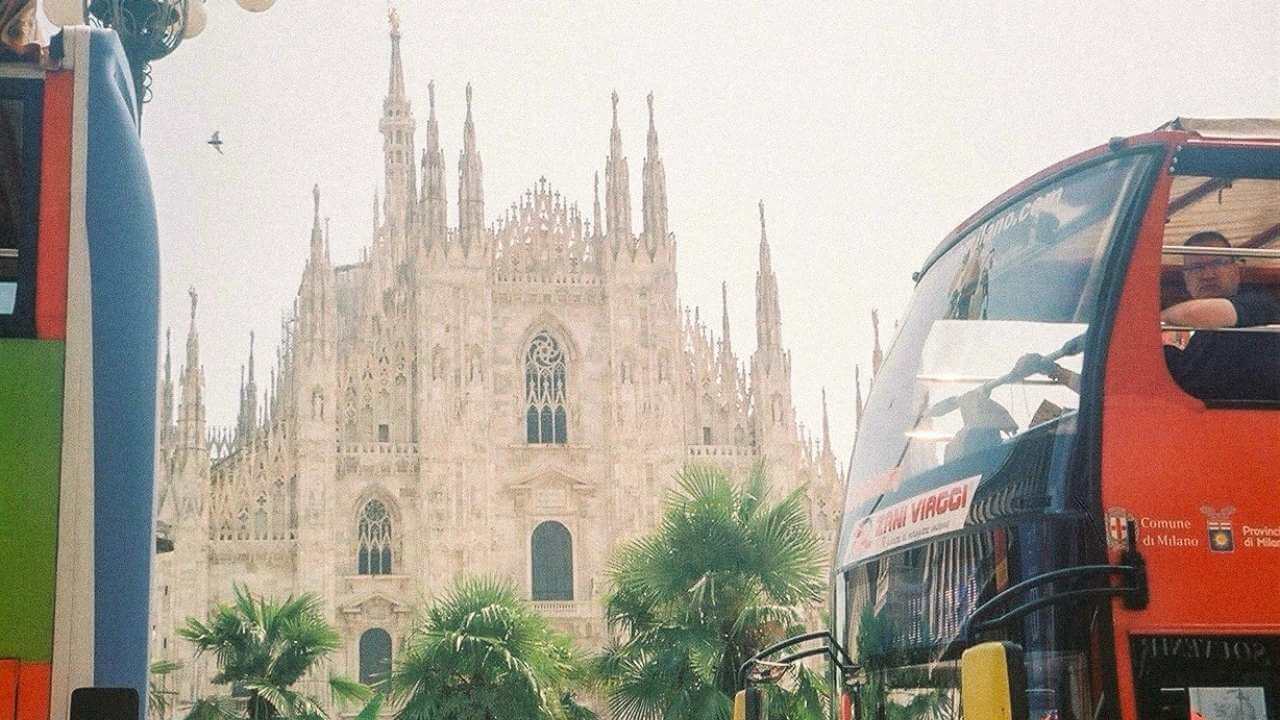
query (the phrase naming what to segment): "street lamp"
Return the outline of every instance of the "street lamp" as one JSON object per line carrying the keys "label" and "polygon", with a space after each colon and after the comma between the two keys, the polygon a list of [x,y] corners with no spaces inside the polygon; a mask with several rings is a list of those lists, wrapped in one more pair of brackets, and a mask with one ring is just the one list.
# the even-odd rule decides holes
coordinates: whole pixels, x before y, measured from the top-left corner
{"label": "street lamp", "polygon": [[[202,32],[207,22],[204,0],[45,0],[44,6],[47,17],[55,25],[85,24],[113,29],[117,32],[130,65],[138,101],[139,122],[143,104],[151,99],[150,63],[168,55],[176,49],[184,39],[194,38]],[[242,9],[260,13],[270,8],[276,0],[236,0]]]}

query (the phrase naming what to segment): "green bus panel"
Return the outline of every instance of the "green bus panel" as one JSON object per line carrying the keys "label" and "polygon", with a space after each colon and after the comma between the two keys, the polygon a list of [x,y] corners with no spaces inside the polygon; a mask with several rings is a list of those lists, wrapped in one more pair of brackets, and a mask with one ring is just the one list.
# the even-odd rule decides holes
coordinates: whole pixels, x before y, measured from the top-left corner
{"label": "green bus panel", "polygon": [[47,662],[51,660],[61,448],[64,342],[4,338],[0,343],[0,533],[0,658]]}

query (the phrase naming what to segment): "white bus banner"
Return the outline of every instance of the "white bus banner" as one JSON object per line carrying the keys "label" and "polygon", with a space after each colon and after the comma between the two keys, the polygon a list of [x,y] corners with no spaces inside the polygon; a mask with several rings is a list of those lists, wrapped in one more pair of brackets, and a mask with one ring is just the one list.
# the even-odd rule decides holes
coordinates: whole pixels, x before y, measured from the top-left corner
{"label": "white bus banner", "polygon": [[877,511],[864,518],[855,529],[849,552],[843,564],[855,563],[900,547],[962,529],[967,518],[974,491],[982,475],[976,475],[951,483]]}

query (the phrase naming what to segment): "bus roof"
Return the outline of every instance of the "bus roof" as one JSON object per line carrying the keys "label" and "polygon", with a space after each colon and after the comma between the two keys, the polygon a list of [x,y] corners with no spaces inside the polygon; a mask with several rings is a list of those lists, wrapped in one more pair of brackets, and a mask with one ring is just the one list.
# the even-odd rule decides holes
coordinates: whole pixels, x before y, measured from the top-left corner
{"label": "bus roof", "polygon": [[1192,118],[1178,117],[1155,129],[1159,131],[1185,131],[1207,138],[1266,140],[1280,140],[1280,118]]}
{"label": "bus roof", "polygon": [[1085,162],[1110,152],[1146,145],[1170,145],[1201,140],[1251,143],[1280,144],[1280,119],[1257,118],[1223,119],[1205,119],[1177,117],[1150,132],[1127,137],[1118,137],[1053,164],[1007,190],[975,212],[949,233],[931,253],[913,277],[917,282],[935,261],[973,227],[1029,188],[1069,167]]}

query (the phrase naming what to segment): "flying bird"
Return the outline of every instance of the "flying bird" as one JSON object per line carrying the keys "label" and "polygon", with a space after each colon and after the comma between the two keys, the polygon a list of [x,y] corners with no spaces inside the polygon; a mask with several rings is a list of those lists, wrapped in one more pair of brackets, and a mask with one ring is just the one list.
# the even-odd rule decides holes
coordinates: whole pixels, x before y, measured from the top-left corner
{"label": "flying bird", "polygon": [[210,145],[220,154],[223,154],[221,147],[223,143],[219,136],[219,131],[214,131],[211,137],[206,143]]}

